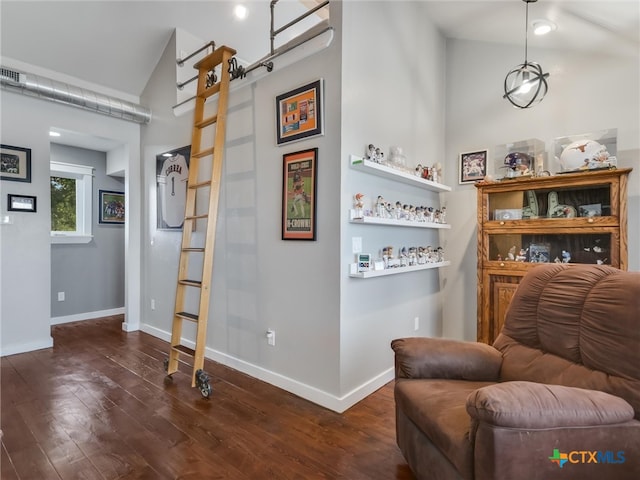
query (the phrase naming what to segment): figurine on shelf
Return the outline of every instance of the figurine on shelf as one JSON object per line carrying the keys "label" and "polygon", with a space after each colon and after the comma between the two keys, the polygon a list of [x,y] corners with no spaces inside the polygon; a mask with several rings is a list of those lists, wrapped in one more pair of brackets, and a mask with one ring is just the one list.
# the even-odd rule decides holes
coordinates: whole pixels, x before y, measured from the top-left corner
{"label": "figurine on shelf", "polygon": [[446,224],[446,207],[442,207],[440,210],[440,223],[445,224]]}
{"label": "figurine on shelf", "polygon": [[376,203],[376,216],[380,218],[386,218],[387,214],[386,205],[386,203],[383,197],[379,195],[377,198]]}
{"label": "figurine on shelf", "polygon": [[436,183],[441,183],[442,179],[442,166],[440,162],[436,162],[431,169],[431,180]]}
{"label": "figurine on shelf", "polygon": [[571,259],[571,255],[569,251],[563,250],[562,251],[562,263],[569,263]]}
{"label": "figurine on shelf", "polygon": [[402,217],[403,210],[402,205],[400,201],[397,201],[395,204],[395,218],[396,220],[400,220]]}
{"label": "figurine on shelf", "polygon": [[415,175],[422,178],[424,168],[423,170],[423,168],[421,164],[418,164],[415,169]]}
{"label": "figurine on shelf", "polygon": [[526,258],[528,249],[521,248],[518,254],[515,258],[515,261],[518,262],[525,262],[527,257]]}
{"label": "figurine on shelf", "polygon": [[392,166],[401,170],[406,170],[406,158],[401,147],[396,146],[392,146],[390,149],[389,161]]}
{"label": "figurine on shelf", "polygon": [[507,255],[508,260],[514,261],[515,259],[516,246],[512,246],[509,250],[508,254]]}
{"label": "figurine on shelf", "polygon": [[376,149],[374,145],[369,143],[368,148],[367,159],[373,162],[379,163],[376,154]]}
{"label": "figurine on shelf", "polygon": [[363,218],[364,214],[364,194],[360,193],[356,193],[354,196],[354,218]]}

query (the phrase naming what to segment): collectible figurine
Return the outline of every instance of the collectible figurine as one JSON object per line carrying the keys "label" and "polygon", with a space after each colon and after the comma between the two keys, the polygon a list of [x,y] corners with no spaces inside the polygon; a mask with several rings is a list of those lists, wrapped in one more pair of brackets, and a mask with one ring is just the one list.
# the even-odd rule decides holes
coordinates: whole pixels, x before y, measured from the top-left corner
{"label": "collectible figurine", "polygon": [[571,259],[571,255],[569,251],[563,250],[562,253],[562,263],[569,263]]}
{"label": "collectible figurine", "polygon": [[364,214],[364,195],[361,193],[356,193],[354,196],[354,218],[363,218]]}
{"label": "collectible figurine", "polygon": [[525,262],[526,260],[526,256],[528,249],[521,248],[518,255],[515,257],[515,261],[520,262]]}
{"label": "collectible figurine", "polygon": [[381,218],[385,218],[387,215],[386,202],[385,202],[383,197],[382,196],[378,196],[376,202],[376,216]]}
{"label": "collectible figurine", "polygon": [[507,256],[509,261],[510,260],[512,261],[516,259],[515,258],[516,246],[512,246],[509,251]]}

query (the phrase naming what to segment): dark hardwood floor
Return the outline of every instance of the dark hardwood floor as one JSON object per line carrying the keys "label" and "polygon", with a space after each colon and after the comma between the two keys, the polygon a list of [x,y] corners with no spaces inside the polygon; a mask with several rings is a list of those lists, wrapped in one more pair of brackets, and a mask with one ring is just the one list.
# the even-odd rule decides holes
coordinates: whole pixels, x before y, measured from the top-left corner
{"label": "dark hardwood floor", "polygon": [[135,479],[414,479],[395,443],[393,384],[389,384],[342,414],[335,413],[227,367],[207,360],[205,366],[214,391],[209,399],[203,398],[197,389],[190,387],[190,365],[183,365],[170,381],[163,370],[163,359],[167,356],[168,344],[142,332],[125,333],[121,329],[122,316],[53,326],[54,348],[1,358],[0,422],[3,435],[0,463],[2,480]]}

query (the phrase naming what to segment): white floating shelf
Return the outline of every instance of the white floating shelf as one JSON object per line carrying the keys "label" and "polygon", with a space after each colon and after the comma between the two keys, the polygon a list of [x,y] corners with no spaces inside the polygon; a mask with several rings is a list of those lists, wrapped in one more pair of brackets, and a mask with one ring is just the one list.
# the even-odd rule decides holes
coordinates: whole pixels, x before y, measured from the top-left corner
{"label": "white floating shelf", "polygon": [[349,276],[353,278],[361,278],[363,279],[377,277],[390,275],[406,273],[429,269],[434,269],[451,265],[449,260],[444,262],[430,263],[419,265],[392,268],[381,270],[373,270],[350,274]]}
{"label": "white floating shelf", "polygon": [[354,155],[350,155],[350,160],[351,166],[365,172],[411,185],[423,188],[436,192],[449,192],[452,190],[449,186],[424,179],[414,175],[380,164],[371,161]]}
{"label": "white floating shelf", "polygon": [[450,229],[452,225],[433,222],[422,222],[403,220],[391,219],[376,217],[365,216],[361,218],[354,218],[350,219],[350,223],[359,224],[380,225],[406,227],[440,229]]}

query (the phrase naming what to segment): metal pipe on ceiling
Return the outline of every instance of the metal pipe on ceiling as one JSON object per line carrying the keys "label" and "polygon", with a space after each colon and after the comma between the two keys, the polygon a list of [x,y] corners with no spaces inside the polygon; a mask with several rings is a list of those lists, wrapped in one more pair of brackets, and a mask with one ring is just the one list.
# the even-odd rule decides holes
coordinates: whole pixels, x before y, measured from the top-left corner
{"label": "metal pipe on ceiling", "polygon": [[43,99],[75,107],[116,118],[143,124],[148,124],[152,117],[151,110],[147,107],[76,86],[37,75],[23,72],[0,66],[0,85],[7,90],[36,98]]}

